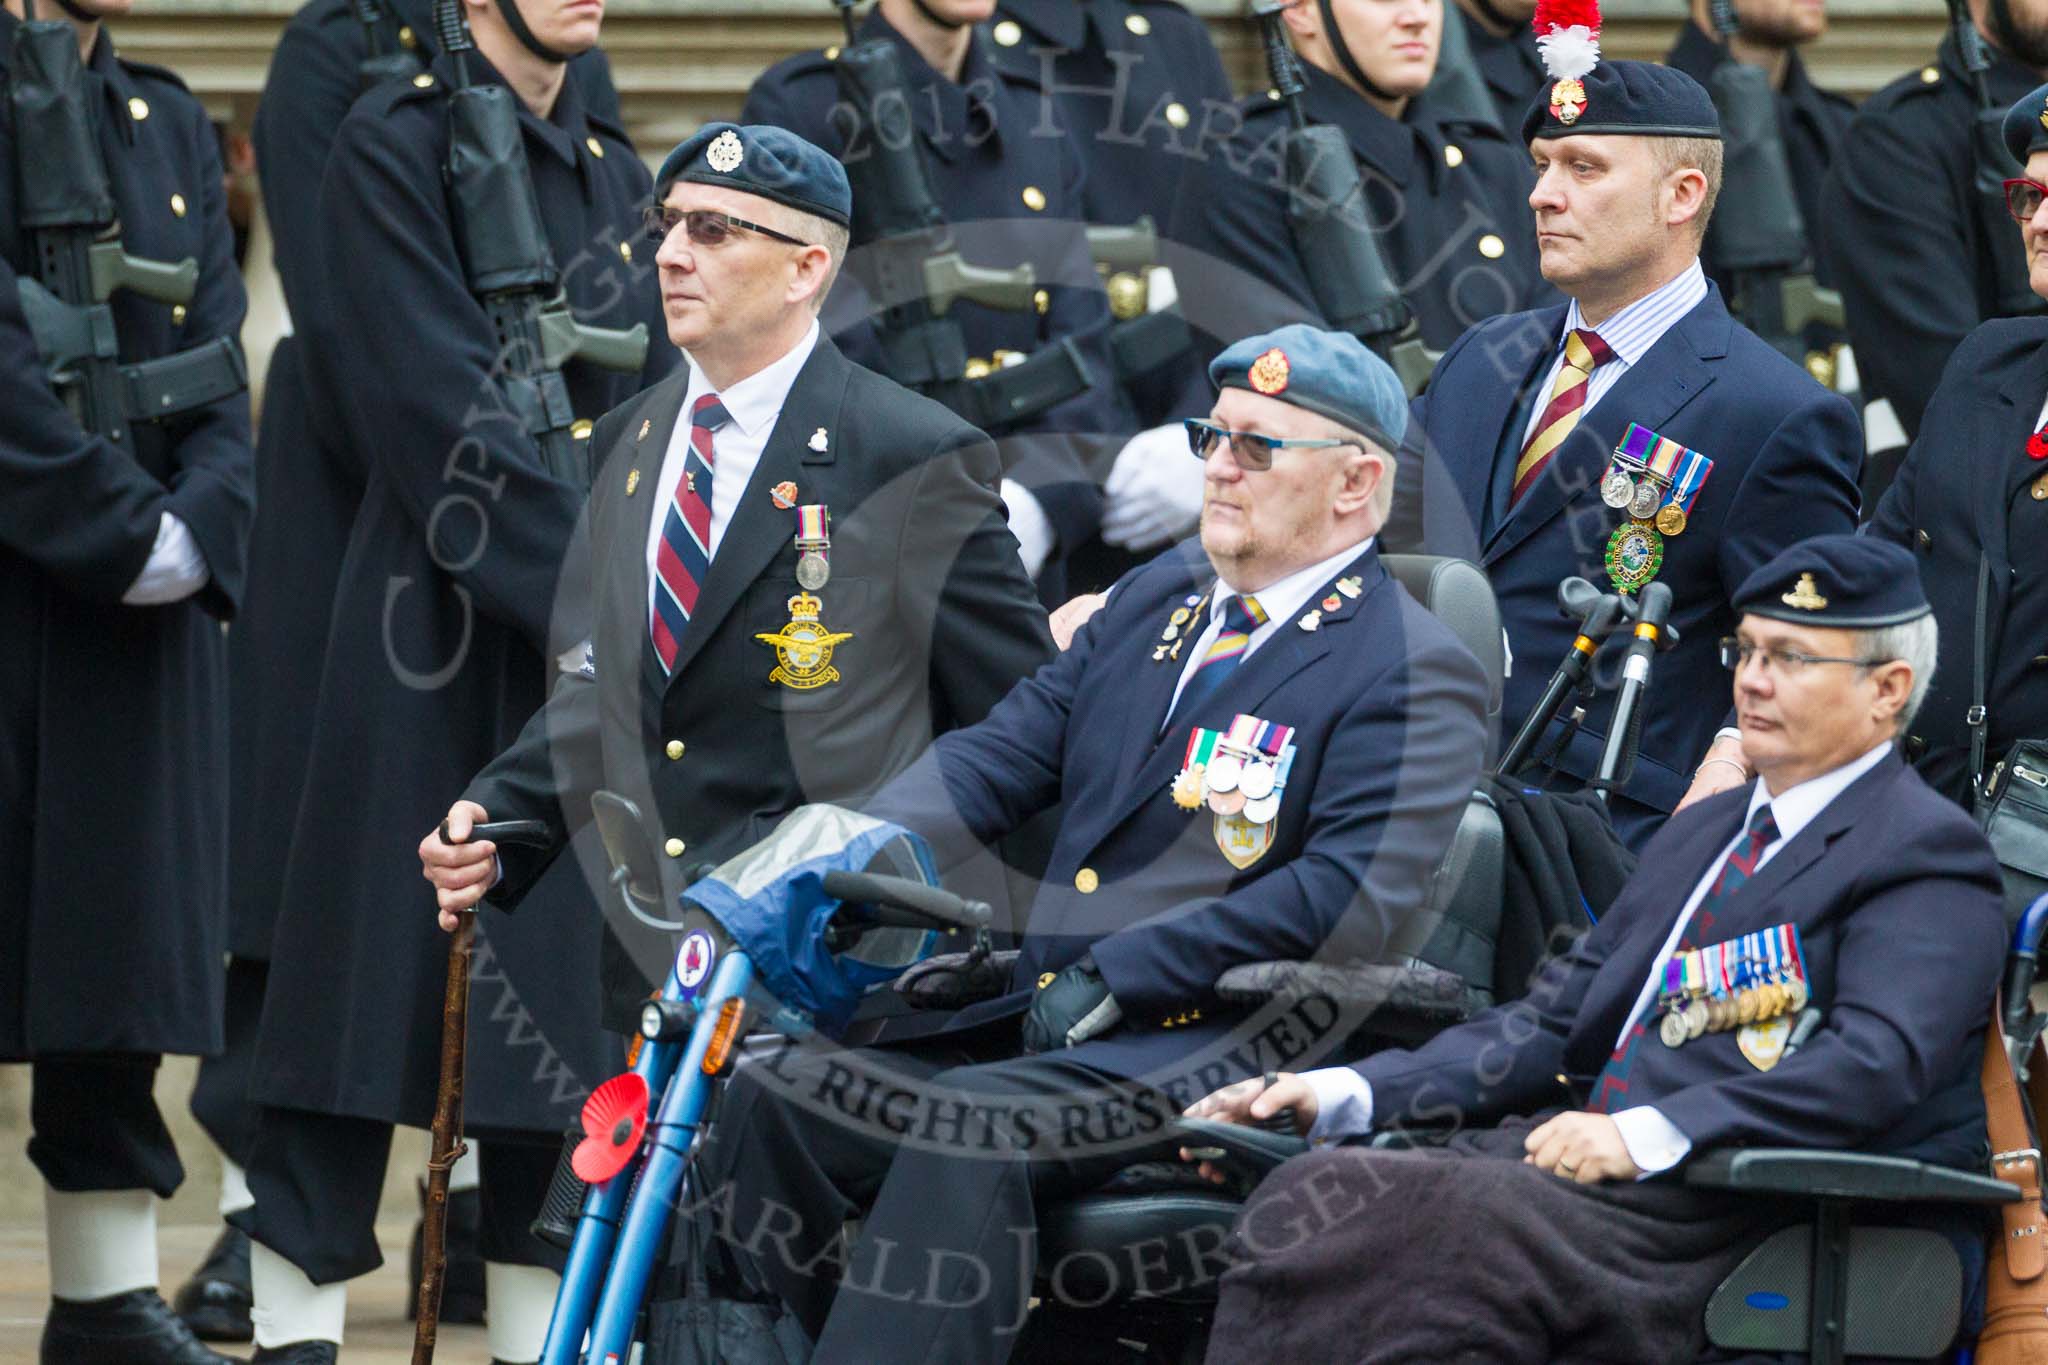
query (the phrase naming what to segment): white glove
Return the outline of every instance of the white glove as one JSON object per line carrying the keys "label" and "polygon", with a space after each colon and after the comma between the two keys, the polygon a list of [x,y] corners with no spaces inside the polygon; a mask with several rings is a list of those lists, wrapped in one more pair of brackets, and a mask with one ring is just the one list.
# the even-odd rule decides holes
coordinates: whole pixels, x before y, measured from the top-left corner
{"label": "white glove", "polygon": [[1010,531],[1018,542],[1019,554],[1028,576],[1035,581],[1055,544],[1056,533],[1034,494],[1014,480],[1003,479],[1000,486],[1000,495],[1004,505]]}
{"label": "white glove", "polygon": [[181,601],[199,591],[210,580],[210,570],[204,555],[191,531],[180,518],[167,511],[161,514],[159,527],[149,559],[121,600],[125,605],[142,606],[165,605]]}
{"label": "white glove", "polygon": [[1203,501],[1204,465],[1189,452],[1184,426],[1176,422],[1141,432],[1131,438],[1117,456],[1105,486],[1105,508],[1101,533],[1105,543],[1132,551],[1143,551],[1165,546],[1188,534],[1198,523]]}

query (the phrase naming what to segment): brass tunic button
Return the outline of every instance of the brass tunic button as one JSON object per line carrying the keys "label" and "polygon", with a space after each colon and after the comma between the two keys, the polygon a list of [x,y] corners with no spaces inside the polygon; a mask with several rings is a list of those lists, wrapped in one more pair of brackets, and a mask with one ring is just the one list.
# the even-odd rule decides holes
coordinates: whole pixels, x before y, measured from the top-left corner
{"label": "brass tunic button", "polygon": [[625,262],[630,264],[633,259],[631,244],[627,242],[622,241],[619,245],[620,254]]}
{"label": "brass tunic button", "polygon": [[1033,293],[1033,303],[1036,313],[1041,316],[1048,314],[1050,302],[1049,290],[1039,289]]}
{"label": "brass tunic button", "polygon": [[683,839],[671,837],[664,844],[664,853],[671,858],[680,858],[686,849]]}
{"label": "brass tunic button", "polygon": [[1504,255],[1505,247],[1503,240],[1497,235],[1489,233],[1479,238],[1477,246],[1480,255],[1488,259],[1497,259]]}
{"label": "brass tunic button", "polygon": [[1047,972],[1041,974],[1037,981],[1037,988],[1041,990],[1046,989],[1056,978],[1056,974],[1051,972]]}
{"label": "brass tunic button", "polygon": [[1030,209],[1035,212],[1044,211],[1048,202],[1043,191],[1038,186],[1026,186],[1021,193],[1022,202]]}
{"label": "brass tunic button", "polygon": [[1931,536],[1925,529],[1918,529],[1915,534],[1918,547],[1923,551],[1931,549]]}
{"label": "brass tunic button", "polygon": [[605,151],[599,139],[593,135],[586,138],[586,146],[595,158],[602,160],[605,156]]}
{"label": "brass tunic button", "polygon": [[1004,20],[995,25],[992,31],[993,38],[1000,45],[1007,47],[1015,46],[1021,41],[1022,33],[1020,25],[1010,20]]}
{"label": "brass tunic button", "polygon": [[1127,30],[1134,35],[1142,37],[1149,35],[1151,28],[1149,20],[1141,15],[1133,14],[1126,17],[1124,22]]}
{"label": "brass tunic button", "polygon": [[2036,655],[2031,661],[2030,666],[2036,670],[2048,669],[2048,654]]}
{"label": "brass tunic button", "polygon": [[146,100],[139,97],[133,97],[128,102],[128,109],[133,120],[139,122],[149,118],[150,108]]}
{"label": "brass tunic button", "polygon": [[409,25],[401,25],[398,34],[399,40],[402,46],[408,49],[416,49],[418,44],[417,35]]}
{"label": "brass tunic button", "polygon": [[1462,148],[1454,144],[1447,144],[1444,148],[1444,159],[1447,167],[1454,168],[1459,167],[1463,162],[1465,158]]}
{"label": "brass tunic button", "polygon": [[665,746],[666,757],[672,761],[682,759],[686,750],[685,743],[678,739],[671,739]]}
{"label": "brass tunic button", "polygon": [[169,206],[174,216],[181,218],[185,217],[187,212],[187,204],[185,198],[179,193],[173,193],[169,200]]}
{"label": "brass tunic button", "polygon": [[825,59],[829,61],[837,61],[840,51],[839,46],[835,45],[824,50]]}
{"label": "brass tunic button", "polygon": [[187,307],[182,304],[172,306],[171,319],[174,326],[183,325],[188,315]]}
{"label": "brass tunic button", "polygon": [[573,440],[587,440],[591,435],[594,423],[588,419],[577,419],[571,423],[570,432]]}
{"label": "brass tunic button", "polygon": [[1168,104],[1164,112],[1166,120],[1170,126],[1176,129],[1184,129],[1190,122],[1190,113],[1182,103],[1175,101]]}
{"label": "brass tunic button", "polygon": [[423,72],[413,78],[413,85],[422,90],[430,88],[434,85],[435,79],[432,74]]}
{"label": "brass tunic button", "polygon": [[1937,67],[1930,65],[1922,68],[1918,76],[1923,83],[1930,84],[1938,82],[1940,78],[1940,73]]}
{"label": "brass tunic button", "polygon": [[1098,889],[1100,882],[1098,874],[1091,868],[1083,867],[1076,872],[1074,879],[1075,888],[1082,894],[1092,894]]}

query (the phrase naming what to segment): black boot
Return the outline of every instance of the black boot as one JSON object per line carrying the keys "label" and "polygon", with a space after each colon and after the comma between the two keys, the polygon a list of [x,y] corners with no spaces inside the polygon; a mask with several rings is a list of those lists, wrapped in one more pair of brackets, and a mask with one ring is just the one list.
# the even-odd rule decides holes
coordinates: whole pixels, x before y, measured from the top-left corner
{"label": "black boot", "polygon": [[338,1348],[335,1343],[320,1340],[291,1343],[280,1347],[258,1348],[249,1365],[337,1365]]}
{"label": "black boot", "polygon": [[251,1309],[250,1244],[246,1234],[231,1226],[225,1226],[202,1263],[175,1293],[171,1305],[198,1338],[209,1341],[246,1342],[252,1339]]}
{"label": "black boot", "polygon": [[41,1340],[40,1355],[41,1365],[235,1365],[230,1359],[205,1347],[153,1287],[89,1301],[52,1300]]}
{"label": "black boot", "polygon": [[[473,1188],[448,1194],[445,1247],[446,1260],[439,1322],[450,1324],[479,1325],[485,1321],[485,1271],[481,1248],[481,1210],[479,1189]],[[422,1224],[415,1225],[411,1242],[407,1320],[415,1319],[421,1278]],[[423,1209],[425,1201],[425,1184],[421,1182],[419,1189]]]}

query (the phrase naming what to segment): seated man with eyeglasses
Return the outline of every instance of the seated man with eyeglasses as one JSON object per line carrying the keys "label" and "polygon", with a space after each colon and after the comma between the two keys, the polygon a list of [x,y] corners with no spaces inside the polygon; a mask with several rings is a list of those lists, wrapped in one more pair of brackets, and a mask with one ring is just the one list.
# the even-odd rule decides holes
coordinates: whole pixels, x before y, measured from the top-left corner
{"label": "seated man with eyeglasses", "polygon": [[[1421,1048],[1216,1091],[1189,1112],[1248,1123],[1292,1107],[1299,1129],[1322,1144],[1405,1127],[1459,1126],[1448,1147],[1402,1151],[1334,1145],[1288,1162],[1259,1188],[1238,1227],[1246,1258],[1225,1276],[1210,1357],[1360,1360],[1699,1360],[1703,1307],[1716,1284],[1785,1215],[1660,1178],[1708,1147],[1752,1145],[1863,1149],[1965,1167],[1981,1166],[1987,1143],[1978,1070],[2004,938],[1997,865],[1971,819],[1924,784],[1894,749],[1928,688],[1939,633],[1907,551],[1881,540],[1832,534],[1797,544],[1757,571],[1736,593],[1737,635],[1722,642],[1754,781],[1677,813],[1646,846],[1640,868],[1588,935],[1539,973],[1526,997],[1441,1033]],[[1400,1263],[1402,1293],[1352,1268]]]}

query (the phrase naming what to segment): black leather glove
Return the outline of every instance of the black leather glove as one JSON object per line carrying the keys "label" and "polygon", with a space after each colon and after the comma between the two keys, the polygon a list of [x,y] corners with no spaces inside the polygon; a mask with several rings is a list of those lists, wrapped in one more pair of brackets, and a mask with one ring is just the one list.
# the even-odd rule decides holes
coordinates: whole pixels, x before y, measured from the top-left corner
{"label": "black leather glove", "polygon": [[1091,958],[1086,958],[1056,975],[1037,991],[1023,1026],[1022,1041],[1026,1054],[1037,1054],[1078,1044],[1106,1032],[1121,1020],[1122,1012]]}

